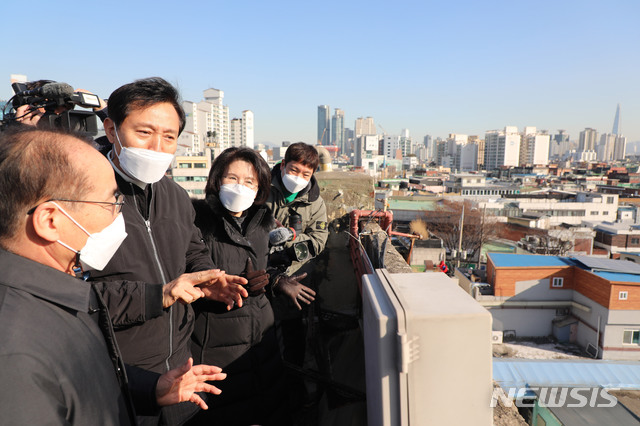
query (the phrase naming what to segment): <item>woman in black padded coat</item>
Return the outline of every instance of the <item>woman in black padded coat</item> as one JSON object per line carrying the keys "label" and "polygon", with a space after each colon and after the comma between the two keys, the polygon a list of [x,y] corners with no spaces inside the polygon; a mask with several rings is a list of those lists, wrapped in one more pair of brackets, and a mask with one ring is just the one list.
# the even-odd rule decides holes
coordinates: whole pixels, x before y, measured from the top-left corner
{"label": "woman in black padded coat", "polygon": [[271,291],[270,278],[266,271],[269,252],[269,233],[276,225],[270,211],[264,204],[268,196],[271,179],[269,167],[256,151],[243,147],[226,149],[214,162],[207,183],[205,200],[194,200],[197,225],[217,267],[229,274],[244,275],[249,281],[247,288],[250,296],[243,301],[243,306],[228,310],[222,303],[206,300],[197,301],[193,306],[196,316],[191,343],[195,362],[220,366],[227,375],[225,381],[215,383],[222,391],[221,395],[209,399],[209,410],[200,412],[189,424],[242,425],[256,424],[267,425],[278,425],[291,423],[286,410],[287,392],[284,386],[284,373],[274,327],[274,315],[266,292]]}

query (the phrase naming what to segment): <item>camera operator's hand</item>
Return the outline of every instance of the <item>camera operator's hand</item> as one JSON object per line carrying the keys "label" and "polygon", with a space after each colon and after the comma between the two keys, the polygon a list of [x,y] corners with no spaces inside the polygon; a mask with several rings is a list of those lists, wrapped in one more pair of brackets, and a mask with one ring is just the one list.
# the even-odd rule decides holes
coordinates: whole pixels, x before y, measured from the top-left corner
{"label": "camera operator's hand", "polygon": [[45,112],[44,108],[35,108],[30,105],[22,105],[16,109],[16,121],[26,125],[36,127]]}
{"label": "camera operator's hand", "polygon": [[80,92],[89,94],[94,95],[98,98],[100,106],[96,107],[92,107],[93,112],[94,111],[99,111],[107,107],[107,104],[103,99],[96,95],[94,93],[84,89],[76,89],[75,92]]}
{"label": "camera operator's hand", "polygon": [[316,292],[310,288],[300,283],[307,275],[307,273],[302,274],[289,277],[284,275],[280,276],[276,282],[275,288],[282,293],[288,296],[294,303],[299,310],[303,310],[299,302],[300,300],[308,305],[315,300]]}

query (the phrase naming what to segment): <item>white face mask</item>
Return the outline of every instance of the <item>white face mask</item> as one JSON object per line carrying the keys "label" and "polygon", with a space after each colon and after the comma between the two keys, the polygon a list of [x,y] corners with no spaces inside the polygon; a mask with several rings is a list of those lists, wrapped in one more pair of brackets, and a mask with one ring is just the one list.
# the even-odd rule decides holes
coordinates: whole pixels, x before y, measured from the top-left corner
{"label": "white face mask", "polygon": [[57,242],[75,253],[79,253],[79,257],[83,270],[93,269],[98,270],[102,270],[111,259],[123,241],[127,236],[125,229],[125,223],[121,212],[119,213],[115,220],[101,231],[96,233],[91,234],[62,208],[57,203],[53,202],[60,210],[65,215],[77,226],[89,236],[86,243],[79,252],[68,245],[59,240]]}
{"label": "white face mask", "polygon": [[295,193],[299,192],[305,188],[309,184],[309,180],[305,180],[304,178],[293,175],[287,174],[285,173],[282,178],[283,183],[286,189],[291,193]]}
{"label": "white face mask", "polygon": [[258,192],[240,184],[222,184],[219,193],[219,198],[224,207],[228,210],[235,213],[243,212],[249,208],[253,203]]}
{"label": "white face mask", "polygon": [[118,135],[117,130],[114,125],[116,138],[121,148],[120,153],[117,155],[121,169],[131,177],[148,184],[155,183],[161,179],[173,161],[174,155],[172,154],[134,147],[123,147]]}

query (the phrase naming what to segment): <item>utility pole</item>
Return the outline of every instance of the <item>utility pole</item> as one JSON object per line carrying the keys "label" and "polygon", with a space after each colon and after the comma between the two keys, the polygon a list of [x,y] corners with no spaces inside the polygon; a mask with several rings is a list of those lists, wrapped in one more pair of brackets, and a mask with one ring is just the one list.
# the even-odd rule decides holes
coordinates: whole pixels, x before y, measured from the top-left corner
{"label": "utility pole", "polygon": [[460,259],[462,255],[462,239],[463,235],[464,215],[464,210],[465,206],[463,201],[462,206],[462,212],[460,222],[460,230],[458,247],[457,266],[458,267],[460,267]]}

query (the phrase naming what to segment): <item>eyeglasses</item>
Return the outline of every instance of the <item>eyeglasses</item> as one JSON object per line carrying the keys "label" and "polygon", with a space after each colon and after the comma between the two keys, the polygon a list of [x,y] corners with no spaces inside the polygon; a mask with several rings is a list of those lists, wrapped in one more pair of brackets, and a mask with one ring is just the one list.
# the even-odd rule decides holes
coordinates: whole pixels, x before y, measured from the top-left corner
{"label": "eyeglasses", "polygon": [[[117,215],[121,211],[124,204],[124,194],[117,192],[114,195],[116,199],[116,202],[93,201],[83,200],[61,199],[59,198],[46,200],[48,201],[45,202],[54,201],[72,202],[83,203],[100,204],[104,205],[108,205],[112,206],[112,213]],[[33,213],[38,206],[35,206],[26,213],[29,215]]]}
{"label": "eyeglasses", "polygon": [[242,183],[239,178],[233,175],[226,175],[222,177],[222,183],[240,183],[240,184],[249,188],[255,191],[257,191],[259,186],[257,182],[256,183],[254,179],[244,179],[243,178]]}

